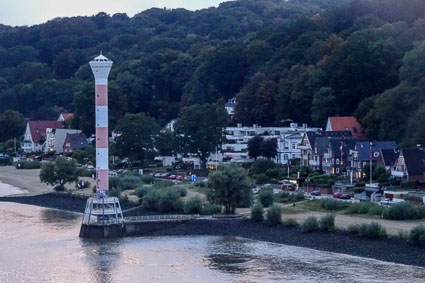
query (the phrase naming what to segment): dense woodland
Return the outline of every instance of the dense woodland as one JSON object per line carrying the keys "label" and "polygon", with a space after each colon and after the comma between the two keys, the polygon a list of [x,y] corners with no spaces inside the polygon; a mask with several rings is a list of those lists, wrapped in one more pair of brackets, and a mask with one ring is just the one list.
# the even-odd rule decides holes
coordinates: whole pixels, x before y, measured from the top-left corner
{"label": "dense woodland", "polygon": [[151,9],[140,13],[131,18],[124,14],[111,15],[100,13],[92,17],[58,18],[44,24],[27,27],[13,27],[0,25],[0,115],[7,110],[14,110],[31,119],[55,119],[60,112],[75,112],[73,126],[81,128],[89,135],[94,129],[94,96],[93,79],[88,63],[100,51],[115,62],[110,77],[110,119],[113,127],[127,113],[142,113],[155,119],[162,125],[177,117],[185,106],[206,103],[224,104],[226,100],[236,96],[238,103],[233,123],[275,125],[286,119],[323,127],[328,115],[355,115],[362,124],[366,136],[372,139],[393,139],[406,145],[425,142],[425,0],[242,0],[222,3],[219,7],[192,12],[182,9]]}

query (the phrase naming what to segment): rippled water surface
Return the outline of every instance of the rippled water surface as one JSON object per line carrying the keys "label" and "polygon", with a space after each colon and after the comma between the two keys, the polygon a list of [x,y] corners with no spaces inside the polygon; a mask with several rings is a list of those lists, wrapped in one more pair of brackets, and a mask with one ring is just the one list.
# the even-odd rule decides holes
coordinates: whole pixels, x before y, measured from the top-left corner
{"label": "rippled water surface", "polygon": [[89,241],[77,238],[82,217],[75,214],[30,206],[0,202],[0,282],[182,282],[424,282],[425,268],[400,265],[362,258],[330,253],[295,247],[227,237],[169,237],[147,238],[128,238],[116,240]]}

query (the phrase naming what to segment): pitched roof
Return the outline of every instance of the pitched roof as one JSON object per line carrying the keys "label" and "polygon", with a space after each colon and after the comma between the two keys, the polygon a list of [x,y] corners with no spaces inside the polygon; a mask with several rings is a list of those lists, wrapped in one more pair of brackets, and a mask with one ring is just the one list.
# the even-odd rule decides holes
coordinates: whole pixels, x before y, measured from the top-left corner
{"label": "pitched roof", "polygon": [[395,149],[381,149],[381,156],[385,166],[393,166],[395,161],[396,161],[399,156],[399,151]]}
{"label": "pitched roof", "polygon": [[332,138],[330,137],[318,137],[315,139],[315,143],[314,148],[317,148],[317,152],[315,149],[314,153],[320,156],[323,156],[325,152],[326,152],[328,147],[329,141]]}
{"label": "pitched roof", "polygon": [[64,121],[66,121],[70,119],[73,119],[73,113],[61,113],[62,117],[63,117]]}
{"label": "pitched roof", "polygon": [[409,176],[420,176],[424,174],[425,170],[425,151],[421,149],[417,148],[414,148],[410,149],[402,149],[402,153],[404,158],[405,163]]}
{"label": "pitched roof", "polygon": [[40,141],[46,137],[46,129],[49,128],[56,129],[65,127],[62,121],[30,121],[29,120],[28,125],[30,129],[32,141],[35,143],[40,143]]}
{"label": "pitched roof", "polygon": [[348,116],[344,117],[329,117],[328,122],[329,124],[330,122],[330,130],[327,126],[327,130],[338,131],[349,131],[351,132],[353,137],[355,138],[359,138],[363,137],[363,136],[361,132],[361,127],[356,118],[352,116]]}
{"label": "pitched roof", "polygon": [[72,134],[70,134],[68,133],[64,143],[69,142],[71,145],[73,149],[78,149],[84,147],[88,145],[87,139],[84,133]]}
{"label": "pitched roof", "polygon": [[[370,160],[370,141],[364,141],[360,142],[356,142],[355,148],[358,153],[358,160],[362,161],[365,160]],[[382,150],[391,150],[393,151],[397,149],[397,145],[395,141],[376,141],[378,142],[373,142],[372,148],[372,152],[379,152]],[[372,160],[376,160],[377,158],[372,156]]]}
{"label": "pitched roof", "polygon": [[342,137],[351,138],[352,136],[351,132],[347,131],[315,131],[317,132],[311,131],[306,132],[306,134],[312,148],[315,144],[315,139],[319,137],[326,137],[337,138]]}
{"label": "pitched roof", "polygon": [[354,149],[355,145],[355,144],[360,140],[356,139],[335,138],[329,140],[329,145],[331,149],[333,156],[340,156],[341,154],[341,145],[344,156],[347,156],[350,152],[350,150]]}

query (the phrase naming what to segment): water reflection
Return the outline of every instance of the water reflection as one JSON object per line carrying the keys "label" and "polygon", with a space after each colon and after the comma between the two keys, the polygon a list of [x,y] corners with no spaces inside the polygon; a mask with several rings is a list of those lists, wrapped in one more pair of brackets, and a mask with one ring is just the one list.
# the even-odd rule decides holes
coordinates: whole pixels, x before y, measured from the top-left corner
{"label": "water reflection", "polygon": [[113,277],[114,269],[121,260],[121,256],[119,246],[120,240],[100,240],[80,239],[81,249],[83,250],[85,257],[84,257],[86,262],[89,266],[92,272],[90,274],[91,278],[90,282],[103,283],[107,283],[114,282]]}

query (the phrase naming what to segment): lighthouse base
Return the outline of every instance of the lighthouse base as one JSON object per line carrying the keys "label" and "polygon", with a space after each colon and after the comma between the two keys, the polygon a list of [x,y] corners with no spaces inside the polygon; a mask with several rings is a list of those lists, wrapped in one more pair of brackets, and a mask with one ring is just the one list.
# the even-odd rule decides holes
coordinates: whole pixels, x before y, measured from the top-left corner
{"label": "lighthouse base", "polygon": [[83,238],[107,238],[120,237],[124,235],[125,229],[121,207],[118,198],[114,197],[108,197],[98,198],[91,197],[87,201],[79,236]]}

